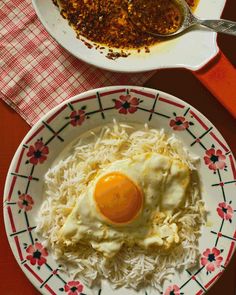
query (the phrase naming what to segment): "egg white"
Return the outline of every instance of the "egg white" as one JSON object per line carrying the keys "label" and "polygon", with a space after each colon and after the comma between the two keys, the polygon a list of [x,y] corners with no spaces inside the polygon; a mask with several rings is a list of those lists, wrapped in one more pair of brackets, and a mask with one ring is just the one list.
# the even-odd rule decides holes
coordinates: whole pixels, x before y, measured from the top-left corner
{"label": "egg white", "polygon": [[[179,243],[178,228],[175,223],[169,224],[167,223],[163,224],[158,222],[158,217],[160,214],[171,215],[174,210],[181,205],[186,196],[190,178],[190,172],[187,166],[178,160],[174,160],[169,157],[155,153],[148,153],[128,159],[118,160],[102,167],[97,173],[95,177],[80,196],[75,206],[60,231],[60,241],[68,245],[69,244],[80,243],[90,245],[106,257],[112,257],[120,250],[123,244],[130,246],[137,245],[143,248],[148,249],[155,246],[168,248],[174,243]],[[123,225],[111,223],[99,212],[94,199],[94,193],[96,185],[100,178],[111,172],[118,172],[123,174],[130,178],[140,189],[144,197],[143,207],[139,215],[129,223]]]}

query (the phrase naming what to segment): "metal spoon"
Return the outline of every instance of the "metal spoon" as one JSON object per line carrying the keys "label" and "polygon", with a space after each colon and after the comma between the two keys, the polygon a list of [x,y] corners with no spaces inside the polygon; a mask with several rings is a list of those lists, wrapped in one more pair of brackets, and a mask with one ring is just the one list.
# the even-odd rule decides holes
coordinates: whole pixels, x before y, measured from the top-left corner
{"label": "metal spoon", "polygon": [[[154,32],[151,28],[147,28],[147,24],[145,25],[146,33],[148,33],[154,36],[161,37],[168,37],[176,35],[181,33],[191,27],[198,25],[207,27],[216,32],[224,33],[229,34],[236,36],[236,22],[231,21],[222,19],[216,20],[206,20],[200,19],[193,15],[190,8],[186,2],[185,0],[171,0],[177,4],[176,8],[178,6],[181,13],[182,19],[179,25],[174,29],[176,30],[171,30],[171,32],[166,33]],[[137,26],[137,20],[133,21],[133,16],[132,9],[129,10],[128,13],[132,22]],[[132,8],[132,3],[136,0],[131,0],[129,2],[131,5]],[[139,13],[139,17],[143,17],[141,16],[140,15],[140,11]]]}

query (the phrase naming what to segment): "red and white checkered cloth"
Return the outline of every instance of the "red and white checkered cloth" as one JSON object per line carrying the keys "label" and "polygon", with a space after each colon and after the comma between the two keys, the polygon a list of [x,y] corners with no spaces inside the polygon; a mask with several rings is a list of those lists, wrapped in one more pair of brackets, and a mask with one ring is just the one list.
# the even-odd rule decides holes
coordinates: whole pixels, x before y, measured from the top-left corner
{"label": "red and white checkered cloth", "polygon": [[111,85],[142,85],[154,73],[129,74],[113,73],[90,66],[72,56],[53,40],[43,27],[36,15],[30,0],[0,0],[0,97],[11,106],[31,125],[32,125],[44,114],[61,102],[70,97],[81,92],[94,88]]}

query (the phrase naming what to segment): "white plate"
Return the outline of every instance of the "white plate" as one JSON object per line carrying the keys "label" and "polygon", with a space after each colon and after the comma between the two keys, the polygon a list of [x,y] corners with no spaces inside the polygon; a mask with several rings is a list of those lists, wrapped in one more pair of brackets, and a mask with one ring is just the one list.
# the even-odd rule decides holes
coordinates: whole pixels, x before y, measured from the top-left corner
{"label": "white plate", "polygon": [[[159,68],[168,68],[183,67],[192,70],[200,69],[204,65],[218,53],[219,49],[216,42],[216,33],[204,28],[192,30],[174,39],[153,46],[150,53],[133,53],[126,58],[119,58],[115,60],[111,60],[105,57],[105,54],[100,54],[98,50],[87,48],[82,41],[78,40],[74,31],[68,24],[66,20],[62,18],[57,7],[53,4],[52,0],[32,0],[33,5],[38,16],[45,28],[56,41],[73,55],[89,64],[112,71],[121,72],[140,72],[158,69]],[[200,18],[219,19],[226,1],[226,0],[201,0],[195,12]]]}
{"label": "white plate", "polygon": [[[201,257],[205,257],[205,264],[200,260],[200,269],[194,273],[190,273],[186,268],[180,276],[176,274],[171,284],[162,286],[165,295],[170,294],[166,290],[175,285],[176,295],[182,294],[189,295],[201,294],[206,290],[219,278],[232,257],[235,248],[236,234],[236,201],[235,197],[236,187],[236,166],[234,158],[226,142],[214,126],[204,116],[191,106],[179,99],[168,94],[156,90],[138,87],[117,86],[92,90],[74,97],[56,107],[42,118],[38,123],[33,126],[20,145],[12,161],[7,177],[4,194],[4,218],[7,235],[14,255],[21,268],[30,280],[42,294],[62,294],[77,295],[81,292],[69,293],[68,288],[73,286],[73,279],[61,272],[59,267],[51,255],[44,251],[34,230],[36,225],[35,218],[42,202],[43,181],[45,173],[58,155],[68,144],[82,133],[95,127],[109,123],[115,118],[121,122],[147,123],[151,126],[157,128],[164,128],[167,133],[175,133],[177,137],[181,139],[190,151],[199,156],[201,160],[200,174],[203,182],[203,198],[209,213],[207,225],[203,227],[199,246]],[[133,295],[159,295],[159,291],[151,292],[149,290],[137,292],[125,289],[111,290],[107,284],[103,285],[101,290],[93,290],[81,285],[85,295],[122,295],[126,294]],[[119,100],[121,95],[125,95],[128,101],[127,93],[138,98],[139,104],[134,106],[136,110],[132,113],[123,114],[119,111],[126,106],[116,109],[114,100]],[[210,262],[207,255],[216,253],[220,262],[217,266],[213,260],[213,268],[209,274]],[[80,118],[71,118],[72,112],[80,111]],[[37,150],[42,151],[38,155],[34,154]],[[221,156],[217,160],[217,154]]]}

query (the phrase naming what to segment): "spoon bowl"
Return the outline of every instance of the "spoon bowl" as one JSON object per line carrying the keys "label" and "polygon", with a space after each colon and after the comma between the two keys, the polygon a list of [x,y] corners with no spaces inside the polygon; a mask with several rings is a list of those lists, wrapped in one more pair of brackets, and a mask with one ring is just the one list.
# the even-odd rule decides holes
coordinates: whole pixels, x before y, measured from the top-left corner
{"label": "spoon bowl", "polygon": [[[169,0],[167,5],[164,7],[163,3],[166,3],[162,0],[158,1],[153,1],[149,2],[149,5],[141,1],[142,7],[137,8],[137,5],[135,4],[135,0],[130,0],[129,2],[128,13],[131,20],[134,25],[139,29],[147,33],[156,37],[171,37],[177,35],[186,31],[190,28],[194,26],[204,26],[216,32],[224,33],[234,35],[236,36],[236,22],[221,19],[211,20],[206,20],[197,18],[192,12],[185,0]],[[154,2],[157,2],[156,6]],[[150,7],[151,4],[154,7]],[[167,14],[164,17],[163,14]],[[173,11],[170,13],[171,9]]]}

